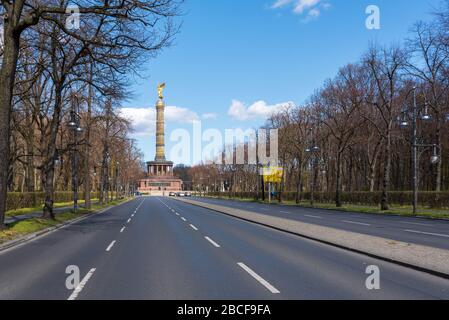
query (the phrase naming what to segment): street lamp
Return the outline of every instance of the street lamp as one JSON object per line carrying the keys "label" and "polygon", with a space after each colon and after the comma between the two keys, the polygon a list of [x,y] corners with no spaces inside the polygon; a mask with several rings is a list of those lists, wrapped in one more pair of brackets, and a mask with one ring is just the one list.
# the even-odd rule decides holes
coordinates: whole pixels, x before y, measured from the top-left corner
{"label": "street lamp", "polygon": [[[413,209],[413,214],[416,216],[417,212],[419,188],[419,161],[418,148],[433,148],[433,154],[430,159],[430,163],[434,165],[439,163],[440,159],[438,155],[438,146],[435,144],[418,144],[418,110],[416,92],[417,89],[416,86],[412,88],[413,94],[412,126],[412,170],[413,197],[412,201]],[[421,118],[421,120],[426,121],[432,120],[432,117],[429,113],[428,106],[426,103],[424,110],[424,114]],[[400,122],[400,126],[404,128],[409,127],[409,123],[405,117]]]}
{"label": "street lamp", "polygon": [[437,153],[437,147],[435,144],[433,147],[433,154],[431,158],[431,160],[430,160],[432,165],[437,165],[440,161],[440,157]]}
{"label": "street lamp", "polygon": [[313,135],[313,130],[311,127],[310,132],[310,146],[305,149],[305,152],[311,155],[311,193],[310,200],[312,208],[314,205],[314,195],[316,186],[316,182],[315,173],[318,157],[317,154],[319,153],[320,149],[316,144],[315,146],[315,139]]}
{"label": "street lamp", "polygon": [[72,104],[72,109],[70,113],[70,119],[67,125],[70,130],[71,130],[73,134],[72,136],[73,140],[72,151],[72,177],[73,199],[73,205],[74,213],[77,213],[78,207],[78,188],[77,165],[77,145],[78,141],[77,140],[78,134],[82,133],[83,129],[80,126],[81,117],[76,113],[74,108],[74,104]]}

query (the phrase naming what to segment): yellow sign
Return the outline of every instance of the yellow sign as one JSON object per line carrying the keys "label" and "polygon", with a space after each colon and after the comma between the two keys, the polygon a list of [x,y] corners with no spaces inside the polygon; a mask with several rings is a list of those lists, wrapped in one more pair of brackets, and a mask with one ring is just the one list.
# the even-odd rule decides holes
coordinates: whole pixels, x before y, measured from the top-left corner
{"label": "yellow sign", "polygon": [[275,167],[271,166],[273,167],[264,167],[263,172],[264,181],[267,183],[281,183],[283,179],[283,176],[284,172],[282,167]]}

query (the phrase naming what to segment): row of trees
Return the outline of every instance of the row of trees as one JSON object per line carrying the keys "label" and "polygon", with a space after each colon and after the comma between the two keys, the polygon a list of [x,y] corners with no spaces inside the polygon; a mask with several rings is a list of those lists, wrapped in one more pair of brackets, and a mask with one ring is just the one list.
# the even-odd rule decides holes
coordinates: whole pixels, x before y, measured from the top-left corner
{"label": "row of trees", "polygon": [[120,186],[130,188],[132,183],[141,173],[140,154],[132,141],[126,138],[130,125],[116,111],[118,104],[127,96],[126,85],[130,75],[136,74],[136,68],[170,44],[177,31],[173,18],[179,13],[179,0],[79,0],[75,1],[57,0],[1,0],[0,11],[3,22],[3,39],[0,54],[1,61],[0,78],[0,226],[4,220],[7,192],[12,190],[27,191],[43,190],[45,194],[44,218],[53,218],[53,196],[55,189],[66,190],[71,188],[69,179],[73,169],[80,173],[80,181],[90,206],[89,195],[93,187],[102,191],[101,200],[107,200],[107,191],[111,189],[111,175],[115,178],[114,187]]}
{"label": "row of trees", "polygon": [[[266,126],[279,129],[279,164],[284,170],[284,178],[277,191],[281,200],[283,191],[295,191],[299,200],[301,192],[335,192],[336,207],[342,206],[342,192],[369,191],[382,193],[380,204],[383,210],[389,210],[389,191],[412,190],[411,126],[405,127],[400,125],[410,124],[415,93],[418,107],[418,144],[433,146],[429,148],[420,148],[420,189],[438,192],[449,189],[449,6],[436,15],[435,20],[429,23],[419,22],[414,26],[410,37],[403,46],[383,47],[373,44],[359,61],[342,67],[335,77],[326,81],[324,85],[313,94],[304,105],[290,106],[272,115]],[[191,178],[197,180],[197,188],[211,190],[254,191],[265,187],[259,176],[260,170],[251,165],[223,166],[209,166],[191,168]]]}

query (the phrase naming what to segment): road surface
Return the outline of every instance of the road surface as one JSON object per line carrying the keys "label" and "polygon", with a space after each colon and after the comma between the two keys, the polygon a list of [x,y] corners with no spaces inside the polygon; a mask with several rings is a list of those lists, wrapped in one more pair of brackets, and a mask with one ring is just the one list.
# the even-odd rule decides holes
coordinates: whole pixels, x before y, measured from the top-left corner
{"label": "road surface", "polygon": [[[93,216],[16,248],[0,253],[0,299],[189,299],[259,299],[449,299],[449,281],[438,277],[322,244],[167,198],[138,198],[101,214]],[[379,266],[381,290],[368,290],[365,285],[367,277],[366,268],[371,265]],[[66,268],[71,265],[79,267],[81,283],[74,289],[66,289]]]}

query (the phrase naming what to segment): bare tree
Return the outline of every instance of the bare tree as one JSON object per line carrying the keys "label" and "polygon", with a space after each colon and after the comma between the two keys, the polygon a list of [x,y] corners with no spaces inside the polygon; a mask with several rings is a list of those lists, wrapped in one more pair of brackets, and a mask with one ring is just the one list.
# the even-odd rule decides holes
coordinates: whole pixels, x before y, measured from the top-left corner
{"label": "bare tree", "polygon": [[383,179],[381,202],[381,210],[389,210],[389,199],[388,194],[390,190],[392,142],[392,132],[401,107],[398,103],[398,90],[401,84],[401,77],[405,62],[403,50],[396,47],[389,49],[379,49],[373,46],[366,56],[364,62],[370,72],[371,77],[375,84],[376,88],[375,93],[368,102],[376,109],[376,119],[367,118],[382,137],[384,144]]}

